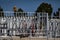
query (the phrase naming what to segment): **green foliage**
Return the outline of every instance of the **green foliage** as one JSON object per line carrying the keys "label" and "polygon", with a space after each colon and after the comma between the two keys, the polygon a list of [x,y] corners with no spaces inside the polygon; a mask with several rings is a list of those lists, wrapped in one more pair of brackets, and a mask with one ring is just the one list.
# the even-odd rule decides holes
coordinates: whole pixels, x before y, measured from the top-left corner
{"label": "green foliage", "polygon": [[0,17],[3,17],[4,15],[3,10],[0,6]]}
{"label": "green foliage", "polygon": [[24,12],[20,7],[17,12],[13,14],[16,16],[24,16],[28,14],[26,13],[22,13]]}
{"label": "green foliage", "polygon": [[59,15],[60,9],[59,7],[57,12],[53,14],[55,18],[59,19],[60,13]]}
{"label": "green foliage", "polygon": [[44,12],[48,13],[49,16],[51,16],[52,12],[52,8],[51,4],[45,3],[41,3],[43,4],[40,4],[36,11],[37,12]]}

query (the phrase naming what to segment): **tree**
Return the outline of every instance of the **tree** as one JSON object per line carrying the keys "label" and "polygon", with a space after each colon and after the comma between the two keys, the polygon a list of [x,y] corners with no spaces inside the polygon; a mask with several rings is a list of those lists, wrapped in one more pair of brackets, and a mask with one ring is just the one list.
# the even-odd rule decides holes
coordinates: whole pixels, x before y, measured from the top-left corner
{"label": "tree", "polygon": [[0,17],[3,17],[4,15],[3,10],[0,5]]}
{"label": "tree", "polygon": [[24,11],[20,8],[17,10],[16,6],[13,7],[14,12],[14,16],[26,16],[27,14],[28,13],[23,13]]}
{"label": "tree", "polygon": [[14,15],[15,17],[17,13],[16,14],[17,10],[16,6],[13,7]]}
{"label": "tree", "polygon": [[60,9],[59,7],[57,12],[52,15],[56,16],[54,17],[58,19],[60,18],[59,16],[60,16],[59,12],[60,14]]}
{"label": "tree", "polygon": [[59,19],[59,12],[57,11],[54,16],[55,18]]}
{"label": "tree", "polygon": [[23,13],[25,12],[20,8],[19,7],[17,16],[27,16],[27,13]]}
{"label": "tree", "polygon": [[23,11],[20,7],[18,10],[18,12],[17,16],[23,16]]}
{"label": "tree", "polygon": [[56,16],[60,17],[58,16],[60,16],[59,12],[60,14],[60,9],[59,7],[57,13],[56,11]]}
{"label": "tree", "polygon": [[53,18],[56,18],[56,13],[54,11],[53,16]]}
{"label": "tree", "polygon": [[41,3],[43,4],[40,4],[36,11],[37,12],[44,12],[48,13],[49,16],[51,16],[52,12],[52,8],[51,4],[45,3]]}

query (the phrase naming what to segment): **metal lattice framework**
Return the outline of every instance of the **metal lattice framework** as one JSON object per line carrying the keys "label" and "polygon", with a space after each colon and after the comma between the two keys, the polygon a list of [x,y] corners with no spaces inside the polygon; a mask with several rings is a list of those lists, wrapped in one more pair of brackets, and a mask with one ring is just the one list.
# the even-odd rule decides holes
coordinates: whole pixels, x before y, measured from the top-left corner
{"label": "metal lattice framework", "polygon": [[[0,17],[0,36],[22,36],[35,37],[47,37],[48,40],[48,37],[53,37],[51,36],[55,33],[52,33],[55,31],[51,31],[52,27],[53,27],[57,26],[55,25],[57,22],[54,24],[54,23],[53,21],[54,26],[50,25],[52,24],[52,20],[49,20],[48,13],[40,13],[42,12],[38,13],[37,12],[37,16],[32,15],[32,16],[30,15],[36,13],[34,12],[19,12],[23,14],[24,13],[28,13],[28,16],[24,15],[26,16],[16,16],[18,15],[14,16],[13,13],[15,12],[9,11],[4,11],[4,12],[6,16],[2,17]],[[9,13],[9,17],[8,15]],[[51,26],[51,30],[50,28]],[[16,13],[17,13],[17,12],[16,11]],[[58,30],[57,29],[57,31],[58,31]],[[58,34],[58,33],[57,32],[57,34]]]}

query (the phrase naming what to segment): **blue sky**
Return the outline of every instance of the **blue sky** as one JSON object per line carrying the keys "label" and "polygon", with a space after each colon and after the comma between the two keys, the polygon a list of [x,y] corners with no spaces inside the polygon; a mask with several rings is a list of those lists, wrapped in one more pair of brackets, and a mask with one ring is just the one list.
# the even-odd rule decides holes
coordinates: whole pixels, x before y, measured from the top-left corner
{"label": "blue sky", "polygon": [[15,6],[16,4],[17,8],[21,8],[26,12],[32,12],[36,11],[37,7],[43,2],[45,2],[51,4],[53,8],[53,12],[59,11],[58,10],[59,7],[60,9],[60,0],[0,0],[0,5],[3,9],[5,11],[13,11],[13,6]]}

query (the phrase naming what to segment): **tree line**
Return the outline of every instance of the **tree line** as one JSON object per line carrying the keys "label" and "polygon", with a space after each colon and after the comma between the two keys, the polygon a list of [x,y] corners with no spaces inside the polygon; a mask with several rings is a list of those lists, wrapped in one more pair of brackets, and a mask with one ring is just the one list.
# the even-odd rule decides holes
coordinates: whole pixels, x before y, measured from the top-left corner
{"label": "tree line", "polygon": [[[37,12],[45,12],[48,13],[48,16],[51,17],[53,10],[52,6],[50,5],[52,4],[45,3],[41,3],[37,8],[35,12],[36,12],[34,15],[37,16]],[[24,12],[24,10],[20,8],[18,9],[17,10],[16,6],[13,7],[14,15],[15,16],[27,16],[27,13],[21,13]],[[3,7],[2,9],[0,5],[0,17],[4,16]],[[54,16],[59,16],[59,15],[58,11],[57,13],[53,13]],[[60,8],[58,8],[59,9],[60,11]]]}

